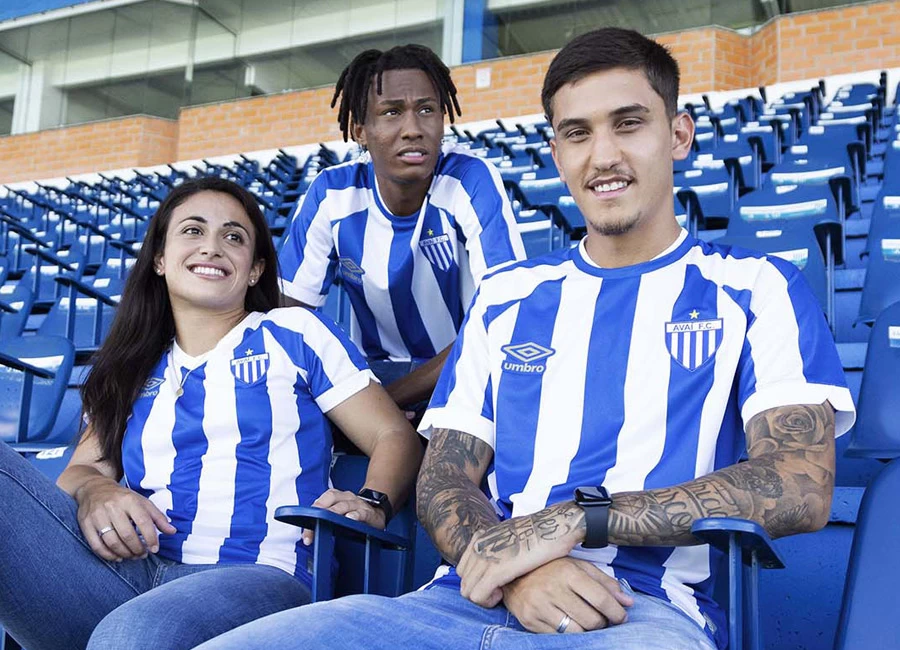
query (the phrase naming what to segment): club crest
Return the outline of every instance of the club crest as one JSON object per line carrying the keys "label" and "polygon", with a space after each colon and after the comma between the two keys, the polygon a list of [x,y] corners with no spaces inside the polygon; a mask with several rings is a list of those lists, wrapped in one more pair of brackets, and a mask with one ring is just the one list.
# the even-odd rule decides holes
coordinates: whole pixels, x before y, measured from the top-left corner
{"label": "club crest", "polygon": [[701,320],[699,313],[696,309],[689,313],[690,319],[686,321],[672,321],[665,324],[666,345],[671,357],[687,370],[694,371],[715,355],[723,339],[723,320],[719,318]]}
{"label": "club crest", "polygon": [[251,384],[255,382],[265,375],[269,367],[269,353],[255,354],[253,350],[248,348],[245,352],[245,356],[233,359],[231,362],[232,373],[237,380],[247,384]]}
{"label": "club crest", "polygon": [[419,246],[423,254],[432,265],[443,271],[448,271],[455,261],[453,250],[449,235],[444,233],[435,234],[434,230],[429,228],[424,234],[426,238],[420,239]]}
{"label": "club crest", "polygon": [[366,273],[352,258],[346,257],[339,258],[341,275],[344,280],[358,285],[363,285],[362,276]]}
{"label": "club crest", "polygon": [[507,356],[502,365],[504,371],[526,374],[542,374],[546,368],[546,359],[555,354],[555,350],[532,342],[502,346],[501,349]]}

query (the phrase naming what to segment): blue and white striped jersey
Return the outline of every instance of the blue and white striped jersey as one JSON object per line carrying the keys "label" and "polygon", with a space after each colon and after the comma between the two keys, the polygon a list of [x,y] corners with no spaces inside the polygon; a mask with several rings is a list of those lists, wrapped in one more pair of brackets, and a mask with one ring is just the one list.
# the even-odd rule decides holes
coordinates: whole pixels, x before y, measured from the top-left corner
{"label": "blue and white striped jersey", "polygon": [[333,440],[325,413],[370,384],[374,378],[359,352],[336,325],[302,307],[251,313],[231,331],[194,367],[177,367],[171,350],[161,358],[134,404],[123,441],[123,466],[127,485],[149,499],[169,518],[178,532],[160,537],[160,556],[187,564],[224,563],[255,563],[276,566],[311,584],[307,566],[310,552],[300,541],[300,528],[274,521],[275,508],[284,505],[309,505],[328,488]]}
{"label": "blue and white striped jersey", "polygon": [[486,271],[525,257],[524,247],[501,178],[492,165],[463,150],[447,145],[438,160],[431,185],[418,216],[398,217],[390,213],[380,197],[370,157],[322,170],[298,207],[280,256],[283,293],[313,307],[322,306],[336,273],[340,274],[352,305],[351,337],[368,359],[429,360],[454,340],[478,282]]}
{"label": "blue and white striped jersey", "polygon": [[[426,436],[436,427],[471,433],[491,446],[495,454],[488,480],[491,498],[502,517],[526,515],[571,498],[579,485],[604,485],[612,493],[659,488],[684,483],[737,462],[745,445],[743,425],[759,412],[782,405],[830,402],[835,409],[838,436],[851,428],[856,412],[821,308],[801,275],[791,263],[735,248],[706,244],[684,234],[682,241],[656,259],[627,268],[601,269],[588,260],[583,245],[506,268],[484,278],[419,428]],[[724,615],[710,597],[719,555],[707,545],[684,547],[609,547],[592,551],[577,546],[572,556],[590,560],[639,591],[668,600],[697,622],[722,648],[726,636]],[[433,584],[459,584],[452,570]]]}

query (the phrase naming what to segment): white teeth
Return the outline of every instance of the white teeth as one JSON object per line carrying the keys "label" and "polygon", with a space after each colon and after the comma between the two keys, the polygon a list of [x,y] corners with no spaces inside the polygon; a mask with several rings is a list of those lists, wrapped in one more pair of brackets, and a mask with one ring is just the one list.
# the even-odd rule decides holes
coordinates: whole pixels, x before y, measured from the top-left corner
{"label": "white teeth", "polygon": [[225,272],[222,270],[217,268],[198,266],[192,269],[192,273],[209,276],[225,277]]}
{"label": "white teeth", "polygon": [[424,154],[420,152],[406,152],[402,154],[401,153],[401,157],[410,158],[420,158],[424,157]]}
{"label": "white teeth", "polygon": [[625,188],[629,184],[624,181],[618,181],[611,183],[606,183],[598,185],[593,188],[594,191],[600,193],[604,193],[621,189]]}

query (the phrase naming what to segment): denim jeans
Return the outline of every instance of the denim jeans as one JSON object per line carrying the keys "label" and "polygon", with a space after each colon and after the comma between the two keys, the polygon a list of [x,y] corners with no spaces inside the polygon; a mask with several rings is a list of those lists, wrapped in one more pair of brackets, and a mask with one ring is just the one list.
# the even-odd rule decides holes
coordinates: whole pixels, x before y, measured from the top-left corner
{"label": "denim jeans", "polygon": [[5,444],[0,442],[0,623],[26,650],[75,650],[81,648],[126,650],[134,648],[187,649],[239,625],[270,614],[310,602],[308,587],[280,569],[259,565],[185,565],[152,555],[142,560],[128,560],[117,563],[104,561],[92,552],[77,523],[77,503]]}
{"label": "denim jeans", "polygon": [[701,628],[673,606],[659,599],[634,592],[623,582],[623,588],[635,597],[634,606],[627,608],[628,620],[623,624],[580,634],[536,634],[526,631],[503,606],[487,610],[463,598],[457,589],[442,586],[410,593],[394,599],[368,595],[352,596],[282,612],[248,624],[201,645],[197,650],[269,650],[318,649],[391,650],[413,648],[420,650],[562,650],[576,647],[580,650],[715,650],[714,644]]}

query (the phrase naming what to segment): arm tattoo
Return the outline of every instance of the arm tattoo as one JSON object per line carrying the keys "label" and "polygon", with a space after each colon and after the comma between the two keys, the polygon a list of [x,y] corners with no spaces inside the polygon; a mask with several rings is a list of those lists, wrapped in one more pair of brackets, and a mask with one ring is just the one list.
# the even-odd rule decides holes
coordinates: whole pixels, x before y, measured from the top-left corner
{"label": "arm tattoo", "polygon": [[530,550],[544,542],[553,542],[570,535],[573,531],[585,529],[584,510],[570,501],[553,505],[531,515],[510,519],[501,526],[496,526],[487,534],[476,542],[474,548],[475,553],[491,561],[498,562],[502,560],[501,554],[506,558],[517,556],[521,552]]}
{"label": "arm tattoo", "polygon": [[488,500],[480,490],[477,483],[484,474],[492,457],[492,450],[487,444],[471,435],[454,430],[438,429],[432,435],[419,475],[417,486],[417,516],[425,527],[441,554],[454,565],[458,562],[476,532],[490,527],[498,523],[498,518]]}
{"label": "arm tattoo", "polygon": [[740,517],[757,521],[774,537],[815,530],[827,523],[834,481],[834,411],[826,402],[821,405],[798,405],[774,408],[756,415],[747,425],[749,461],[731,466],[678,486],[645,491],[615,494],[610,513],[609,526],[611,542],[622,545],[647,546],[689,545],[699,543],[690,533],[692,521],[705,517]]}

